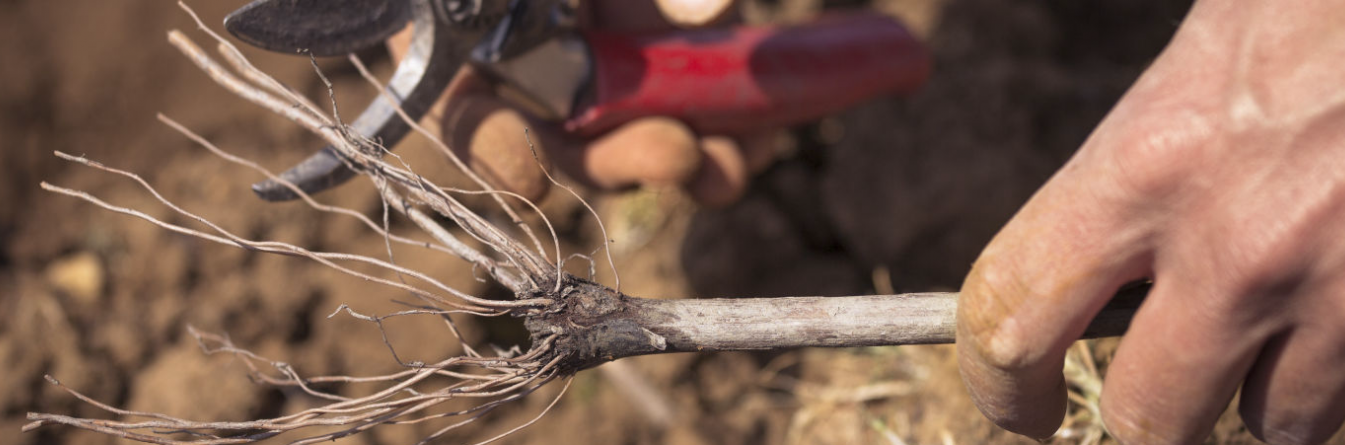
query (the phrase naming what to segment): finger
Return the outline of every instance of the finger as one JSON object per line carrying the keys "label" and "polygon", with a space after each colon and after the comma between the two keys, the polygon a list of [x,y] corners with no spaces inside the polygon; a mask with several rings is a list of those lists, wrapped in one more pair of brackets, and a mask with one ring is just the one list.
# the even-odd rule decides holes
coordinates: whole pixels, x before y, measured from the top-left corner
{"label": "finger", "polygon": [[1323,443],[1340,428],[1345,419],[1345,371],[1345,351],[1339,340],[1345,337],[1345,328],[1334,321],[1326,324],[1303,324],[1275,338],[1262,352],[1243,386],[1239,409],[1241,416],[1249,431],[1258,438],[1270,444],[1312,444]]}
{"label": "finger", "polygon": [[516,193],[535,202],[545,196],[551,185],[543,170],[551,165],[546,154],[573,143],[549,125],[535,120],[492,95],[461,93],[454,95],[453,99],[443,104],[441,124],[448,132],[445,136],[447,144],[474,171],[480,174],[496,188]]}
{"label": "finger", "polygon": [[413,29],[408,26],[387,39],[386,44],[391,58],[394,64],[399,63],[409,49],[410,43],[413,36]]}
{"label": "finger", "polygon": [[1032,198],[983,251],[964,284],[958,306],[957,345],[961,375],[976,405],[987,417],[1005,429],[1037,439],[1052,436],[1063,420],[1067,400],[1062,372],[1065,351],[1081,334],[1094,316],[1124,283],[1146,276],[1150,266],[1146,226],[1117,216],[1118,200],[1094,188],[1100,181],[1088,181],[1093,173],[1067,166]]}
{"label": "finger", "polygon": [[717,25],[738,20],[737,9],[733,0],[660,0],[656,2],[645,0],[595,0],[584,4],[586,11],[581,14],[583,26],[626,32],[666,32],[682,27],[699,27]]}
{"label": "finger", "polygon": [[[438,123],[448,146],[473,170],[498,189],[516,193],[530,200],[537,201],[544,197],[550,186],[543,170],[549,165],[545,157],[546,149],[572,143],[545,122],[541,122],[511,107],[505,102],[495,98],[490,82],[470,65],[465,65],[457,72],[440,99],[426,114],[424,121]],[[413,31],[408,27],[388,39],[387,46],[394,62],[399,61],[406,53]]]}
{"label": "finger", "polygon": [[1226,309],[1229,298],[1219,286],[1195,277],[1163,275],[1161,268],[1154,287],[1134,318],[1108,370],[1100,405],[1108,431],[1122,443],[1166,444],[1198,443],[1208,436],[1219,416],[1232,398],[1276,324],[1255,322],[1235,315],[1238,311]]}
{"label": "finger", "polygon": [[738,201],[746,191],[750,177],[765,170],[779,156],[779,141],[781,130],[773,129],[759,131],[735,137],[723,136],[711,136],[702,138],[700,144],[704,158],[704,162],[699,172],[687,185],[687,192],[701,205],[714,208],[726,206]]}
{"label": "finger", "polygon": [[749,175],[755,175],[764,171],[776,161],[782,155],[782,138],[786,136],[783,129],[769,129],[738,136],[734,138],[739,144]]}
{"label": "finger", "polygon": [[[468,94],[486,94],[492,91],[491,82],[475,70],[472,65],[468,64],[462,66],[446,89],[444,95],[440,99],[440,103],[459,95]],[[409,47],[413,33],[411,28],[407,27],[387,40],[387,46],[393,63],[400,63]]]}
{"label": "finger", "polygon": [[690,180],[700,169],[703,156],[697,139],[690,129],[678,121],[664,117],[648,117],[632,121],[594,140],[584,147],[549,151],[556,163],[574,178],[600,188],[615,189],[641,184],[658,185],[680,185]]}
{"label": "finger", "polygon": [[740,145],[731,138],[724,136],[710,136],[701,139],[700,147],[704,156],[702,165],[698,172],[687,184],[687,190],[694,200],[707,207],[723,207],[739,200],[747,188],[749,173],[747,163]]}

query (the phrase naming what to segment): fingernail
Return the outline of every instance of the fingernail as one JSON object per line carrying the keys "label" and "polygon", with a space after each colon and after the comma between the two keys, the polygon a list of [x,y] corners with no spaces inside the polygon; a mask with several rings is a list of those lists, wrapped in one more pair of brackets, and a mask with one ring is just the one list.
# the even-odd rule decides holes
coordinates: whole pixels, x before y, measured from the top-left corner
{"label": "fingernail", "polygon": [[696,27],[711,24],[726,16],[734,0],[656,0],[656,4],[661,12],[668,21],[680,27]]}

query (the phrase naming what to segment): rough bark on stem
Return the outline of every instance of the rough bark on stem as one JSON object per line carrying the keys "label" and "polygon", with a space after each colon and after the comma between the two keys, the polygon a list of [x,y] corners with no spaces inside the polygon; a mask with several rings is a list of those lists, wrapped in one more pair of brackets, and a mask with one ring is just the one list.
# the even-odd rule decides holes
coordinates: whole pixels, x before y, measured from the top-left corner
{"label": "rough bark on stem", "polygon": [[[657,353],[792,349],[806,347],[843,347],[954,343],[957,293],[920,293],[842,297],[811,297],[667,300],[632,297],[569,275],[560,291],[550,295],[519,295],[526,298],[550,298],[558,303],[544,311],[527,315],[526,325],[536,339],[557,334],[556,352],[570,355],[561,365],[572,372],[624,357]],[[1148,290],[1148,285],[1126,287],[1095,318],[1082,335],[1091,338],[1122,335]]]}

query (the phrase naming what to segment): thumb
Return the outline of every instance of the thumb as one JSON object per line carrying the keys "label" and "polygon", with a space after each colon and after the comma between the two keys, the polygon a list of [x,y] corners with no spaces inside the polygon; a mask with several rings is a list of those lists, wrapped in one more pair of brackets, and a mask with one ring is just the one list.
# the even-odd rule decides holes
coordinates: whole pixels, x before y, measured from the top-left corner
{"label": "thumb", "polygon": [[1046,184],[1001,231],[980,256],[964,284],[958,306],[956,343],[961,374],[975,404],[988,418],[1007,430],[1039,439],[1050,437],[1060,426],[1066,410],[1066,391],[1062,371],[1066,348],[1081,336],[1087,325],[1123,284],[1146,275],[1150,266],[1143,233],[1117,213],[1118,202],[1099,189],[1096,174],[1067,166]]}

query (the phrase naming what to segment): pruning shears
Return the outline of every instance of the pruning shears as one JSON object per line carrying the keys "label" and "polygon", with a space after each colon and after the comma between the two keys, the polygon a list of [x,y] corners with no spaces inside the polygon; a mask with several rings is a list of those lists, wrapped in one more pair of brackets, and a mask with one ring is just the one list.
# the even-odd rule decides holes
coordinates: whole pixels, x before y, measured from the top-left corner
{"label": "pruning shears", "polygon": [[[496,82],[514,90],[576,134],[593,135],[641,116],[662,115],[677,118],[702,133],[735,133],[814,120],[877,95],[909,92],[923,83],[930,71],[929,53],[901,24],[887,17],[867,13],[826,16],[804,25],[682,30],[660,34],[626,34],[576,29],[577,0],[256,0],[225,17],[225,28],[240,40],[267,50],[320,57],[342,55],[378,45],[410,24],[413,36],[410,47],[386,88],[398,104],[375,98],[351,126],[358,132],[391,148],[411,129],[395,111],[398,106],[414,120],[423,116],[434,105],[462,64],[470,64]],[[335,149],[327,147],[280,175],[310,194],[341,184],[353,175]],[[253,185],[253,190],[266,201],[282,201],[298,198],[290,189],[270,180]]]}

